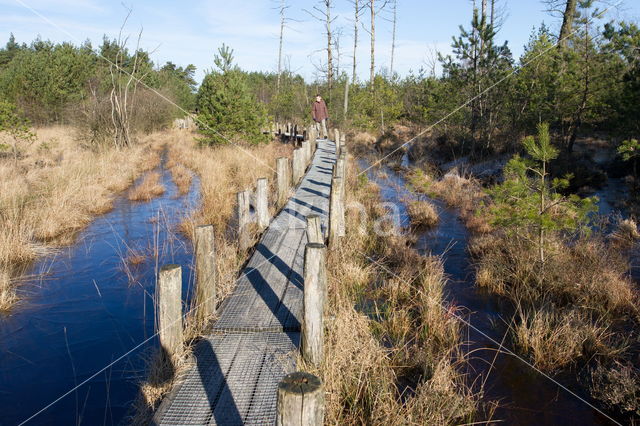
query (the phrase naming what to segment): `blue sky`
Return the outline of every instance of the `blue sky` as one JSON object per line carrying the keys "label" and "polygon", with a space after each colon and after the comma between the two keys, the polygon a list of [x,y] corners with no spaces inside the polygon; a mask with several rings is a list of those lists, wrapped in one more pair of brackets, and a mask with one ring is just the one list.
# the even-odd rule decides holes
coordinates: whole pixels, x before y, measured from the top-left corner
{"label": "blue sky", "polygon": [[[125,30],[134,40],[142,27],[142,47],[153,52],[152,57],[158,64],[170,60],[180,65],[195,64],[198,69],[197,78],[201,78],[205,70],[213,67],[213,52],[224,42],[234,49],[237,62],[243,69],[251,70],[276,71],[279,19],[276,0],[197,0],[177,2],[162,0],[124,0],[133,11]],[[104,34],[115,38],[126,14],[126,8],[118,1],[78,0],[0,0],[0,43],[4,43],[12,31],[19,42],[31,41],[39,34],[43,39],[80,42],[88,38],[97,46]],[[445,53],[450,51],[451,36],[459,34],[459,24],[469,25],[472,7],[470,0],[398,0],[398,20],[395,68],[401,75],[428,65],[436,50]],[[314,77],[316,66],[327,57],[322,50],[325,44],[322,26],[303,10],[313,8],[314,0],[286,0],[290,7],[286,13],[291,19],[285,31],[284,53],[290,69],[310,79]],[[559,28],[559,20],[547,14],[540,0],[498,0],[506,15],[498,40],[508,40],[515,57],[519,56],[533,29],[543,22],[555,29]],[[340,67],[350,67],[353,44],[352,6],[348,0],[335,0],[334,14],[338,17],[333,26],[341,31],[340,44]],[[376,58],[377,68],[389,66],[391,46],[391,23],[384,20],[383,11],[377,22]],[[608,18],[640,21],[640,0],[623,0],[620,8],[609,13]],[[358,53],[359,62],[358,73],[361,78],[367,78],[369,63],[369,35],[361,29]],[[34,10],[47,19],[34,14]],[[363,22],[369,23],[366,14]]]}

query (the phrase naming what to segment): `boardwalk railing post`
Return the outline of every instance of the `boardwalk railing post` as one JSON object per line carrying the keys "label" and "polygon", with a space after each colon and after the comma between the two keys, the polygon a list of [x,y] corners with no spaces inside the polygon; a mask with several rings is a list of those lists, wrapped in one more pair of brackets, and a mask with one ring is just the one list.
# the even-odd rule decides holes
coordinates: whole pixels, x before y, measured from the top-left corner
{"label": "boardwalk railing post", "polygon": [[158,321],[160,344],[169,356],[178,355],[182,352],[183,334],[182,311],[182,280],[181,267],[178,265],[165,265],[160,270],[158,282]]}
{"label": "boardwalk railing post", "polygon": [[303,157],[303,152],[301,148],[293,150],[293,184],[296,185],[298,184],[304,174]]}
{"label": "boardwalk railing post", "polygon": [[323,361],[323,340],[324,336],[323,319],[324,307],[326,295],[326,245],[317,243],[308,243],[305,248],[304,261],[303,317],[302,336],[302,353],[305,360],[317,366]]}
{"label": "boardwalk railing post", "polygon": [[196,275],[197,279],[196,284],[196,313],[199,324],[202,324],[215,313],[216,292],[215,271],[215,257],[214,234],[214,229],[212,225],[205,225],[196,227],[195,234],[195,259]]}
{"label": "boardwalk railing post", "polygon": [[277,426],[323,426],[324,422],[324,413],[325,409],[324,392],[322,381],[317,376],[304,372],[296,372],[286,375],[278,385],[277,404]]}
{"label": "boardwalk railing post", "polygon": [[276,166],[277,182],[277,195],[278,205],[281,206],[287,201],[289,192],[291,185],[291,171],[290,166],[289,159],[285,157],[277,158]]}
{"label": "boardwalk railing post", "polygon": [[329,243],[332,247],[341,235],[341,231],[344,227],[344,211],[342,207],[342,185],[340,176],[335,175],[332,179],[330,198],[329,227]]}
{"label": "boardwalk railing post", "polygon": [[302,153],[303,159],[303,163],[305,169],[309,163],[310,159],[309,150],[309,141],[303,141],[301,144]]}
{"label": "boardwalk railing post", "polygon": [[338,236],[342,237],[346,235],[345,226],[344,210],[345,206],[345,183],[346,179],[344,174],[345,172],[345,166],[346,160],[343,152],[336,161],[335,176],[340,178],[339,182],[340,188],[339,195],[340,193],[340,200],[339,205],[340,209],[338,222]]}
{"label": "boardwalk railing post", "polygon": [[268,206],[268,182],[267,178],[258,178],[256,186],[256,208],[257,222],[259,230],[262,231],[268,227],[270,219],[269,215]]}
{"label": "boardwalk railing post", "polygon": [[307,239],[309,243],[315,243],[324,244],[324,238],[321,227],[321,221],[319,215],[312,214],[307,216]]}
{"label": "boardwalk railing post", "polygon": [[248,249],[250,245],[251,239],[249,227],[250,219],[250,191],[242,191],[237,193],[237,205],[238,227],[239,249],[243,251]]}

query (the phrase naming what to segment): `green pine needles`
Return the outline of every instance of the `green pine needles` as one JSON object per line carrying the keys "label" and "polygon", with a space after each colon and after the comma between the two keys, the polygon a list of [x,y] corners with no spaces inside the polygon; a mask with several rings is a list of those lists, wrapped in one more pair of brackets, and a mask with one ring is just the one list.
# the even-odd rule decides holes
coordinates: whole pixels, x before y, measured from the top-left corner
{"label": "green pine needles", "polygon": [[264,105],[257,100],[252,93],[247,83],[245,74],[233,65],[233,50],[223,44],[215,56],[214,61],[218,69],[207,74],[204,79],[197,96],[198,118],[200,123],[201,143],[208,145],[234,143],[244,141],[254,144],[268,142],[268,137],[261,132],[267,122],[267,113]]}
{"label": "green pine needles", "polygon": [[549,162],[558,157],[559,151],[551,144],[548,123],[538,124],[538,137],[528,136],[522,142],[528,158],[517,155],[511,159],[505,168],[505,181],[489,191],[495,203],[489,210],[493,224],[502,226],[519,237],[526,238],[538,245],[540,262],[544,264],[545,258],[545,237],[547,233],[561,231],[572,232],[582,228],[588,223],[590,213],[595,211],[595,198],[581,198],[575,194],[564,196],[558,192],[567,187],[572,176],[550,180],[547,169]]}

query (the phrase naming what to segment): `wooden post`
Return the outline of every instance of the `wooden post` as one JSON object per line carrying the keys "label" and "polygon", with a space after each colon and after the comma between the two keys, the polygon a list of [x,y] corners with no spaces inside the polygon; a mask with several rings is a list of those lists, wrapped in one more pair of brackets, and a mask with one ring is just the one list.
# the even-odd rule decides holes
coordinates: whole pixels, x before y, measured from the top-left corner
{"label": "wooden post", "polygon": [[337,241],[338,237],[340,237],[341,229],[345,226],[343,225],[344,217],[344,212],[341,205],[342,201],[341,188],[342,188],[341,177],[335,175],[332,179],[332,183],[330,197],[329,228],[329,243],[332,247]]}
{"label": "wooden post", "polygon": [[336,128],[334,128],[334,140],[336,144],[336,146],[339,146],[340,142],[340,133],[338,129]]}
{"label": "wooden post", "polygon": [[309,164],[311,158],[310,156],[309,141],[303,141],[301,145],[301,148],[303,152],[303,159],[304,159],[303,163],[305,167]]}
{"label": "wooden post", "polygon": [[270,219],[268,208],[268,182],[267,178],[258,178],[256,186],[256,208],[257,222],[259,230],[262,231],[268,227]]}
{"label": "wooden post", "polygon": [[286,375],[278,385],[277,398],[277,426],[324,426],[324,413],[325,409],[324,392],[322,381],[316,376],[306,372],[296,372]]}
{"label": "wooden post", "polygon": [[300,182],[304,174],[303,157],[303,152],[301,148],[293,150],[293,184],[296,185]]}
{"label": "wooden post", "polygon": [[277,180],[277,198],[279,206],[283,205],[287,201],[291,184],[291,170],[290,166],[289,159],[285,157],[277,158],[276,168]]}
{"label": "wooden post", "polygon": [[324,335],[323,318],[326,290],[326,245],[317,243],[308,243],[305,248],[304,267],[303,309],[304,313],[302,332],[302,353],[305,360],[317,366],[321,364],[323,360],[323,341]]}
{"label": "wooden post", "polygon": [[204,225],[196,227],[195,234],[195,247],[196,287],[196,314],[199,324],[207,321],[215,312],[216,293],[215,278],[215,273],[216,269],[215,260],[214,229],[212,225]]}
{"label": "wooden post", "polygon": [[313,152],[312,142],[308,142],[307,145],[307,156],[309,165],[312,162],[314,150]]}
{"label": "wooden post", "polygon": [[321,227],[321,221],[319,215],[312,214],[307,216],[307,230],[306,230],[308,242],[311,243],[317,243],[324,244],[324,238]]}
{"label": "wooden post", "polygon": [[158,294],[158,318],[159,336],[161,345],[164,350],[170,356],[178,355],[182,352],[183,336],[182,309],[182,280],[181,267],[178,265],[165,265],[160,270],[157,288]]}
{"label": "wooden post", "polygon": [[250,191],[242,191],[237,193],[238,228],[239,246],[240,250],[243,251],[248,249],[251,242],[251,238],[249,230],[250,216]]}

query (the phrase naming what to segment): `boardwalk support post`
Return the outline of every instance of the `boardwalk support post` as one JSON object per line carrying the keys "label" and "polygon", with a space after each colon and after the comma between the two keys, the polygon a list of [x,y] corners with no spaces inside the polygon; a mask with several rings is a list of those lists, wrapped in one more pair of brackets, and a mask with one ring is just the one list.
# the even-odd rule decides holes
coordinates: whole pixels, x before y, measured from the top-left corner
{"label": "boardwalk support post", "polygon": [[198,323],[203,324],[215,313],[216,291],[215,273],[216,269],[215,260],[214,229],[212,225],[205,225],[196,227],[195,234],[195,246],[196,290],[196,312]]}
{"label": "boardwalk support post", "polygon": [[283,205],[287,201],[290,188],[291,184],[291,171],[290,166],[289,159],[285,157],[277,158],[276,164],[277,184],[277,198],[279,206]]}
{"label": "boardwalk support post", "polygon": [[317,376],[304,372],[296,372],[286,375],[278,385],[277,402],[277,426],[322,426],[324,423],[324,391],[322,382]]}
{"label": "boardwalk support post", "polygon": [[251,239],[249,227],[250,219],[250,191],[242,191],[237,193],[237,205],[238,227],[239,249],[243,251],[247,250],[250,245]]}
{"label": "boardwalk support post", "polygon": [[256,186],[256,208],[257,222],[259,230],[262,231],[268,227],[270,219],[269,215],[268,206],[268,182],[267,178],[258,178]]}
{"label": "boardwalk support post", "polygon": [[324,334],[323,319],[324,307],[326,295],[326,245],[317,243],[308,243],[305,248],[304,263],[303,319],[302,332],[302,353],[305,360],[317,366],[322,363],[324,354],[323,347]]}
{"label": "boardwalk support post", "polygon": [[302,178],[304,174],[303,157],[303,152],[301,148],[293,150],[293,185],[297,185]]}
{"label": "boardwalk support post", "polygon": [[309,164],[311,159],[309,145],[309,141],[304,141],[301,143],[301,147],[303,154],[303,162],[305,169]]}
{"label": "boardwalk support post", "polygon": [[319,215],[313,214],[307,216],[307,229],[306,231],[307,235],[307,239],[309,243],[315,243],[324,244],[324,238],[321,227],[321,221]]}
{"label": "boardwalk support post", "polygon": [[332,247],[337,241],[338,237],[343,236],[345,226],[344,221],[344,214],[342,190],[342,177],[335,175],[332,179],[330,198],[329,225],[329,243]]}
{"label": "boardwalk support post", "polygon": [[160,269],[158,284],[158,302],[159,306],[158,311],[159,316],[158,321],[160,344],[164,351],[170,356],[178,355],[182,353],[183,334],[182,311],[182,278],[181,267],[178,265],[165,265]]}

